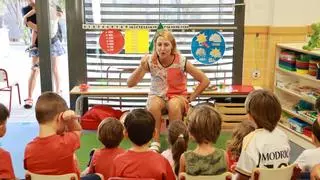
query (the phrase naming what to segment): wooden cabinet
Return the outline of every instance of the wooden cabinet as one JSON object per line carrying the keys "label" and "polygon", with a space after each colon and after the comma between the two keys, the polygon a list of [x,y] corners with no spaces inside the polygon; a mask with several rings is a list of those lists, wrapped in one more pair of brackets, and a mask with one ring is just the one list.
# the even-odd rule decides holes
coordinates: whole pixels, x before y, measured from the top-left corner
{"label": "wooden cabinet", "polygon": [[320,96],[320,81],[314,76],[314,72],[309,74],[307,69],[300,70],[301,64],[307,68],[307,60],[314,65],[315,63],[320,62],[320,50],[310,51],[306,51],[302,49],[303,43],[297,43],[283,44],[281,43],[276,45],[276,65],[275,69],[274,92],[277,95],[281,103],[283,112],[279,127],[286,132],[290,140],[304,148],[312,148],[314,146],[310,137],[310,127],[317,118],[314,106],[316,98]]}

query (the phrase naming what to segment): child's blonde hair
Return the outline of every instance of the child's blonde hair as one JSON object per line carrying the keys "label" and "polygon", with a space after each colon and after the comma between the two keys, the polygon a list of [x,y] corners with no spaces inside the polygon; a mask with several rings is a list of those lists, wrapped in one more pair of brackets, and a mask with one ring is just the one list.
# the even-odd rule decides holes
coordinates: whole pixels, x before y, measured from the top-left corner
{"label": "child's blonde hair", "polygon": [[168,128],[168,141],[171,146],[171,150],[174,162],[174,170],[176,174],[177,176],[179,172],[180,161],[180,158],[181,154],[187,150],[189,138],[189,133],[186,125],[180,120],[176,120],[172,122],[171,122]]}
{"label": "child's blonde hair", "polygon": [[231,140],[228,140],[227,143],[227,149],[231,154],[233,157],[234,158],[238,158],[240,155],[242,147],[242,142],[244,137],[256,129],[256,125],[253,121],[247,120],[243,120],[233,131]]}
{"label": "child's blonde hair", "polygon": [[272,92],[267,90],[259,89],[260,90],[255,90],[250,93],[247,97],[245,103],[245,107],[247,112],[254,120],[258,128],[263,128],[269,131],[273,131],[281,117],[281,105],[278,99]]}
{"label": "child's blonde hair", "polygon": [[220,134],[221,128],[221,117],[219,113],[211,106],[206,104],[202,104],[195,106],[189,113],[187,117],[188,123],[188,129],[191,134],[194,138],[198,144],[205,143],[215,143],[218,138]]}

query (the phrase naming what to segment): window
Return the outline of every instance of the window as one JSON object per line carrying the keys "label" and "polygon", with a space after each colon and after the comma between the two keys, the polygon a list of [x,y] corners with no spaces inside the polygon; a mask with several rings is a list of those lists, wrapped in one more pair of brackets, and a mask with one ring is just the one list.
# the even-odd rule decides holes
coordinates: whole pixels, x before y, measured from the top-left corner
{"label": "window", "polygon": [[[201,69],[209,78],[212,84],[218,85],[222,83],[228,85],[233,84],[234,75],[233,71],[239,67],[234,67],[235,59],[235,48],[242,52],[243,46],[235,47],[235,39],[236,35],[242,38],[241,31],[243,34],[243,24],[236,23],[237,18],[244,18],[244,14],[236,14],[236,4],[238,0],[211,0],[213,1],[201,0],[196,1],[188,0],[136,0],[132,1],[124,0],[100,0],[100,2],[92,0],[85,0],[85,23],[89,25],[93,24],[122,25],[158,25],[160,21],[164,25],[188,25],[189,29],[171,29],[177,40],[177,46],[181,53],[192,63]],[[143,54],[125,54],[124,50],[118,54],[106,54],[101,51],[99,45],[99,37],[102,30],[92,29],[86,31],[87,72],[87,81],[91,86],[98,85],[121,85],[125,86],[127,79],[132,72],[119,70],[119,67],[137,67]],[[194,35],[203,29],[215,29],[220,30],[226,41],[226,50],[223,59],[211,65],[205,65],[197,62],[193,57],[191,53],[191,41]],[[139,99],[121,98],[123,107],[131,107],[137,105],[142,107],[145,103],[145,99]],[[150,82],[150,76],[148,73],[138,85],[141,86],[149,86]],[[89,105],[103,103],[105,100],[93,98],[89,100]],[[193,86],[197,82],[188,76],[188,86]],[[109,98],[108,101],[115,101],[114,107],[119,102],[120,98]],[[149,35],[150,42],[154,35],[155,29],[151,29]],[[242,57],[237,57],[238,62],[242,64]],[[137,101],[141,102],[140,104],[134,103]],[[242,66],[240,67],[242,72]]]}

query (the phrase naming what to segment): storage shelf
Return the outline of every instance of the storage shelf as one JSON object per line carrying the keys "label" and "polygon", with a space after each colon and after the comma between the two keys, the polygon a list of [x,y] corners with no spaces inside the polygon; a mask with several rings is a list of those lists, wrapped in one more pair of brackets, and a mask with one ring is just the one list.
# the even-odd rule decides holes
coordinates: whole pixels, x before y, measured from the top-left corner
{"label": "storage shelf", "polygon": [[300,94],[293,91],[289,89],[285,88],[281,88],[276,86],[275,88],[281,91],[285,92],[289,94],[297,97],[301,99],[302,100],[306,101],[310,103],[315,104],[315,100],[313,100],[301,95]]}
{"label": "storage shelf", "polygon": [[302,49],[303,46],[307,44],[307,42],[304,42],[300,43],[279,43],[278,42],[277,47],[283,48],[281,49],[286,49],[291,50],[302,53],[307,54],[318,56],[320,56],[320,49],[316,49],[311,51],[309,51]]}
{"label": "storage shelf", "polygon": [[286,107],[282,107],[282,110],[287,113],[293,116],[298,118],[303,121],[312,125],[313,123],[313,121],[305,117],[300,115],[294,111],[293,111]]}
{"label": "storage shelf", "polygon": [[295,72],[286,70],[281,68],[277,66],[276,69],[278,71],[289,75],[296,76],[296,77],[305,79],[317,82],[320,82],[320,80],[316,79],[316,77],[314,76],[312,76],[308,74],[299,74]]}
{"label": "storage shelf", "polygon": [[281,129],[286,133],[289,139],[293,142],[306,149],[316,148],[315,147],[313,143],[312,144],[312,139],[309,137],[299,133],[291,129],[285,125],[279,122],[278,127]]}
{"label": "storage shelf", "polygon": [[[320,81],[314,76],[307,74],[300,74],[296,72],[283,69],[278,66],[278,62],[280,57],[280,53],[284,50],[289,50],[297,52],[304,54],[307,54],[320,57],[320,48],[312,51],[308,51],[301,48],[306,44],[306,42],[299,43],[278,43],[276,47],[276,59],[275,78],[275,83],[278,80],[283,81],[288,78],[289,79],[295,79],[303,85],[308,84],[319,87]],[[283,130],[291,141],[300,146],[307,149],[316,147],[312,144],[312,139],[309,137],[290,129],[289,124],[282,122],[284,123],[279,122],[278,127]],[[315,104],[315,100],[311,97],[299,92],[294,92],[296,91],[283,87],[277,87],[274,82],[274,90],[279,96],[277,97],[285,103],[285,98],[295,97],[296,99],[303,100],[310,103]],[[282,110],[284,112],[291,116],[296,117],[309,124],[312,125],[313,121],[309,118],[299,114],[291,109],[296,101],[288,101],[287,106],[283,105]],[[283,76],[277,76],[281,74]]]}

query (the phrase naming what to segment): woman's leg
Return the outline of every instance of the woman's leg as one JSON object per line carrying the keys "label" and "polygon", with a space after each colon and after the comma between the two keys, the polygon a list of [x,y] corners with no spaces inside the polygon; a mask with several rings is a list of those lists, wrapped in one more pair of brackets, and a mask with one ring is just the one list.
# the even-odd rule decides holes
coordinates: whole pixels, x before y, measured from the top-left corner
{"label": "woman's leg", "polygon": [[36,81],[39,74],[39,57],[32,57],[32,65],[31,72],[28,82],[28,99],[32,99],[33,92],[35,88],[36,84]]}
{"label": "woman's leg", "polygon": [[185,97],[181,96],[176,96],[172,98],[169,101],[167,106],[169,119],[170,121],[175,120],[183,120],[183,117],[185,113],[189,106],[188,101]]}
{"label": "woman's leg", "polygon": [[60,93],[60,79],[58,66],[59,58],[58,56],[54,56],[50,57],[52,58],[52,68],[53,76],[55,87],[55,91],[56,93]]}
{"label": "woman's leg", "polygon": [[37,32],[33,30],[32,31],[32,41],[31,39],[32,43],[31,41],[33,47],[34,46],[35,46],[37,38]]}
{"label": "woman's leg", "polygon": [[154,141],[159,142],[160,142],[160,137],[161,119],[161,112],[165,107],[165,101],[161,98],[157,96],[149,96],[148,99],[147,104],[147,108],[151,113],[154,117],[156,122],[156,132],[154,137]]}
{"label": "woman's leg", "polygon": [[27,24],[28,27],[32,29],[32,30],[37,32],[37,24],[35,24],[30,21],[28,21]]}

